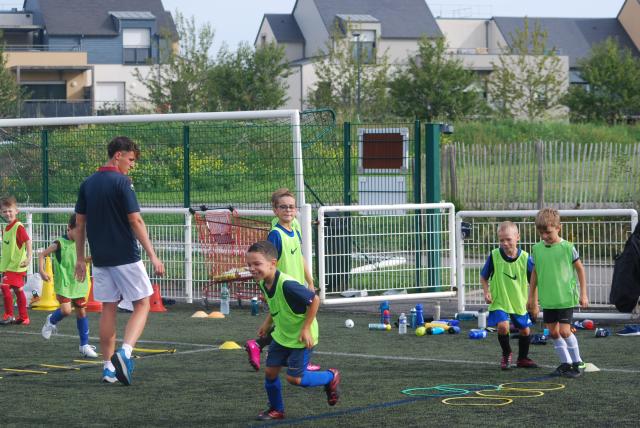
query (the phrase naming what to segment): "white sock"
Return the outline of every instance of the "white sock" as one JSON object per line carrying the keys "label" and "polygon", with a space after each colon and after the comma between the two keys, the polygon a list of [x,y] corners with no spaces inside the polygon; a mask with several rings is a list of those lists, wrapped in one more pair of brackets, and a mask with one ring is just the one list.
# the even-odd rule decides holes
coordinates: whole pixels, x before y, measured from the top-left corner
{"label": "white sock", "polygon": [[571,334],[570,336],[564,339],[567,345],[567,348],[573,363],[582,362],[580,355],[578,341],[574,334]]}
{"label": "white sock", "polygon": [[561,363],[571,363],[571,359],[570,355],[568,351],[567,344],[563,338],[559,337],[558,339],[552,339],[554,343],[554,349],[556,353],[560,359]]}
{"label": "white sock", "polygon": [[131,358],[133,348],[131,345],[124,343],[122,346],[122,348],[125,352],[125,354],[127,358]]}
{"label": "white sock", "polygon": [[111,362],[110,360],[105,360],[107,361],[103,361],[103,368],[107,369],[111,371],[115,371],[115,367],[114,366]]}

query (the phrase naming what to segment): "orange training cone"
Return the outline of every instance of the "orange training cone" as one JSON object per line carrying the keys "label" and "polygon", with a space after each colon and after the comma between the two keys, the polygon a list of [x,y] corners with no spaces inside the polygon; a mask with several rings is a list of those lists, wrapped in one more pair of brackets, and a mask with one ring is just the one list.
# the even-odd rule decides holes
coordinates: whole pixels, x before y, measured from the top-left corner
{"label": "orange training cone", "polygon": [[51,280],[44,282],[43,280],[42,293],[40,299],[32,303],[31,309],[35,310],[52,311],[60,307],[60,305],[55,296],[53,278],[53,273],[51,260],[48,256],[45,260],[45,271]]}
{"label": "orange training cone", "polygon": [[160,292],[160,287],[157,283],[152,285],[153,290],[153,294],[150,300],[150,312],[165,312],[167,311],[163,304],[162,299]]}
{"label": "orange training cone", "polygon": [[[88,312],[101,312],[102,310],[102,303],[95,300],[93,294],[93,279],[90,275],[89,280],[89,291],[86,308],[84,309]],[[87,272],[89,272],[88,269]]]}

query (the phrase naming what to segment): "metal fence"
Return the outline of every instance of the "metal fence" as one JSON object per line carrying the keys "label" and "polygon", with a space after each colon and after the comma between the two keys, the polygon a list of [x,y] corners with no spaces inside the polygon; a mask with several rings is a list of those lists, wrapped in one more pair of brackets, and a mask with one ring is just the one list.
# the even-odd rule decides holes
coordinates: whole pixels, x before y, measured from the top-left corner
{"label": "metal fence", "polygon": [[[196,228],[192,224],[192,216],[188,209],[176,208],[142,208],[142,214],[148,227],[149,235],[158,256],[164,263],[166,271],[164,277],[155,277],[153,269],[143,248],[140,247],[141,255],[152,282],[160,285],[162,297],[182,300],[190,303],[203,297],[203,288],[209,284],[212,271],[211,260],[207,256],[208,248],[200,242]],[[38,254],[66,232],[67,219],[73,211],[72,207],[60,208],[35,208],[27,207],[20,210],[25,216],[25,226],[32,240],[34,254],[32,264],[29,269],[30,274],[38,271]],[[273,212],[266,210],[239,210],[240,215],[271,220]]]}
{"label": "metal fence", "polygon": [[450,297],[455,295],[455,245],[454,206],[449,203],[435,204],[408,204],[365,206],[328,206],[318,209],[318,272],[321,301],[325,304],[347,304],[355,302],[431,297]]}
{"label": "metal fence", "polygon": [[[615,256],[622,252],[625,243],[638,220],[638,213],[632,209],[604,209],[600,210],[560,210],[562,227],[561,236],[575,245],[585,269],[590,306],[597,309],[610,309],[609,296]],[[459,311],[465,310],[467,306],[484,307],[485,305],[480,278],[480,272],[491,250],[498,247],[497,228],[502,221],[511,220],[519,227],[520,239],[519,247],[530,253],[532,245],[540,240],[536,230],[534,221],[537,211],[461,211],[456,214],[457,246],[457,278]]]}
{"label": "metal fence", "polygon": [[485,145],[457,143],[441,147],[441,171],[442,193],[444,197],[467,209],[532,209],[548,206],[567,209],[588,208],[635,208],[640,197],[640,144],[596,143],[584,144],[536,141],[536,142],[500,143]]}

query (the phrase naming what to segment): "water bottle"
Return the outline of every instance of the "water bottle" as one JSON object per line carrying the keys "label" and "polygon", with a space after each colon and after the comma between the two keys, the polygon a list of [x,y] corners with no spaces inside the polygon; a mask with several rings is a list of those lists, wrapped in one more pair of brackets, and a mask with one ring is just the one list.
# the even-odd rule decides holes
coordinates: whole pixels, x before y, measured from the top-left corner
{"label": "water bottle", "polygon": [[416,326],[422,326],[424,323],[423,308],[422,304],[417,304],[415,308],[416,310]]}
{"label": "water bottle", "polygon": [[448,331],[449,334],[458,334],[462,331],[461,330],[459,326],[450,326],[447,331]]}
{"label": "water bottle", "polygon": [[543,331],[543,336],[548,337],[549,335],[549,330],[548,328],[544,328]]}
{"label": "water bottle", "polygon": [[401,313],[399,318],[398,333],[401,334],[406,334],[407,332],[407,318],[405,314],[406,313]]}
{"label": "water bottle", "polygon": [[391,328],[390,324],[378,323],[369,323],[368,326],[369,330],[390,330]]}
{"label": "water bottle", "polygon": [[417,324],[417,316],[415,307],[412,307],[410,311],[410,325],[412,329],[415,329]]}
{"label": "water bottle", "polygon": [[434,308],[434,320],[440,320],[441,312],[441,308],[440,303],[441,302],[437,301]]}
{"label": "water bottle", "polygon": [[478,329],[482,330],[486,329],[487,323],[486,325],[487,319],[487,313],[484,309],[480,309],[478,313]]}
{"label": "water bottle", "polygon": [[472,314],[474,313],[466,312],[460,312],[462,313],[457,313],[455,314],[455,318],[458,320],[463,320],[461,321],[467,320],[471,320],[475,318],[476,317]]}
{"label": "water bottle", "polygon": [[384,313],[385,311],[389,311],[390,308],[389,303],[388,301],[384,301],[379,304],[380,317],[380,323],[384,323]]}
{"label": "water bottle", "polygon": [[259,313],[259,306],[258,299],[257,297],[253,297],[251,300],[251,315],[253,316],[257,316]]}
{"label": "water bottle", "polygon": [[468,336],[470,340],[471,339],[483,339],[487,337],[487,333],[486,330],[485,330],[474,329],[470,331]]}
{"label": "water bottle", "polygon": [[223,286],[221,290],[221,295],[220,312],[225,315],[228,315],[230,311],[229,304],[230,299],[230,295],[229,290],[226,285],[223,285]]}
{"label": "water bottle", "polygon": [[426,333],[429,335],[436,335],[443,334],[445,330],[441,327],[429,327],[426,329]]}

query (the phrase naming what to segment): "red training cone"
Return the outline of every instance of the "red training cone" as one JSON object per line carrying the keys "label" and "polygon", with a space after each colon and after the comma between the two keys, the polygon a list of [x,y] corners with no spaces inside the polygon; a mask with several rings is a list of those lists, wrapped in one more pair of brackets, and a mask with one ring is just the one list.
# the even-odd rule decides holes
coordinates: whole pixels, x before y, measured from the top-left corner
{"label": "red training cone", "polygon": [[157,284],[153,284],[153,294],[150,300],[150,312],[165,312],[167,311],[163,304],[162,299],[160,292],[160,286]]}
{"label": "red training cone", "polygon": [[102,303],[97,301],[94,299],[93,290],[93,279],[94,278],[90,277],[89,284],[89,293],[85,310],[88,312],[98,312],[98,313],[102,311]]}

